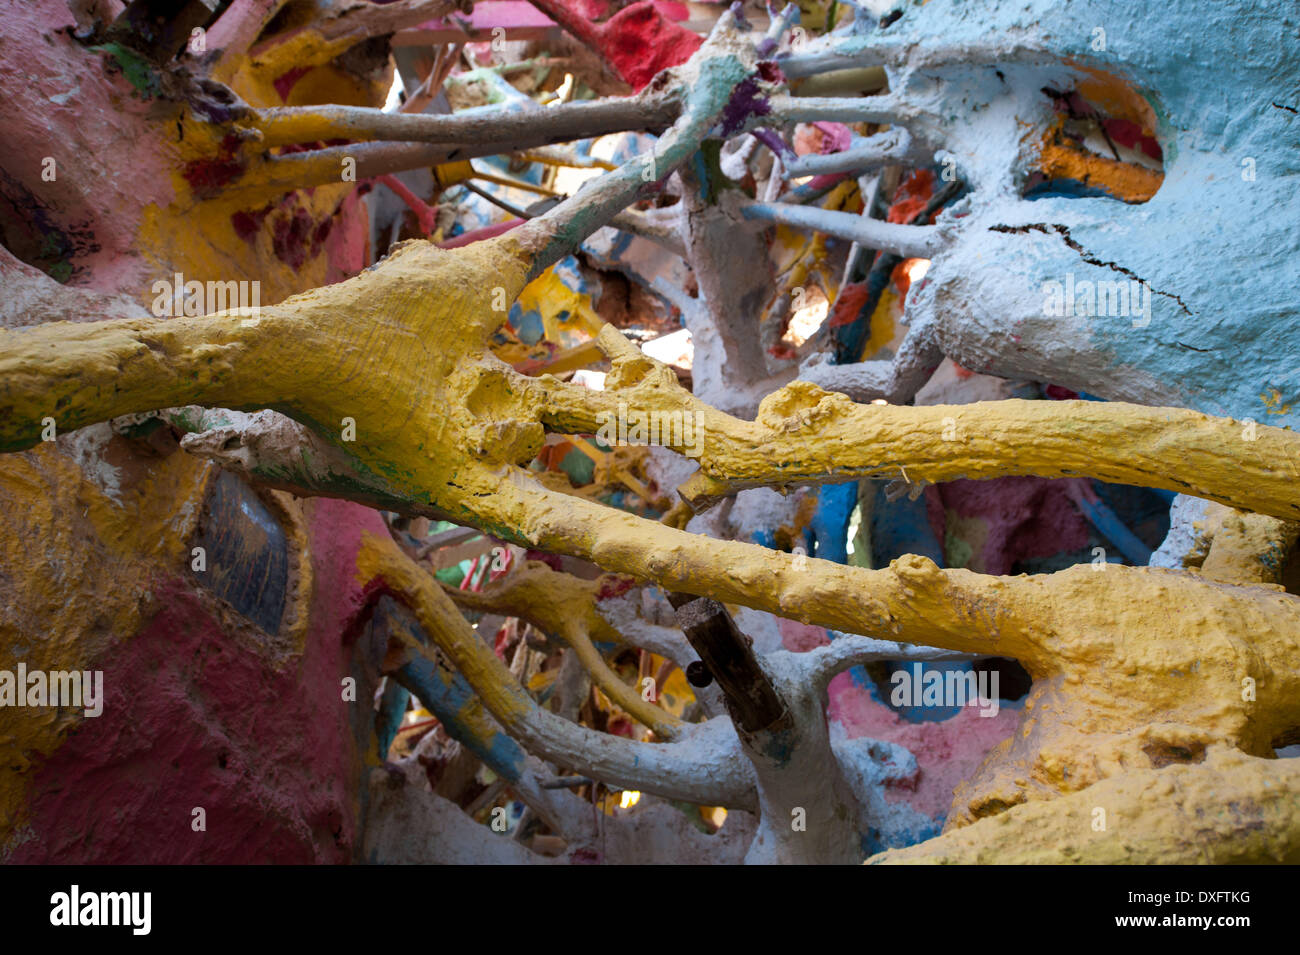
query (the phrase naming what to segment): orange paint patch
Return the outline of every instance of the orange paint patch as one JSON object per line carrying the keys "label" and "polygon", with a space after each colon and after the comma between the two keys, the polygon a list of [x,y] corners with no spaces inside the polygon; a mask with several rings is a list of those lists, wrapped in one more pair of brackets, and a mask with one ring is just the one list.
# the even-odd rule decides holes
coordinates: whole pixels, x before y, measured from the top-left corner
{"label": "orange paint patch", "polygon": [[1127,202],[1138,203],[1147,201],[1155,195],[1163,181],[1163,174],[1136,164],[1122,162],[1098,155],[1070,143],[1063,134],[1064,119],[1061,118],[1049,128],[1043,142],[1039,159],[1039,168],[1049,180],[1073,180],[1103,189],[1112,195]]}

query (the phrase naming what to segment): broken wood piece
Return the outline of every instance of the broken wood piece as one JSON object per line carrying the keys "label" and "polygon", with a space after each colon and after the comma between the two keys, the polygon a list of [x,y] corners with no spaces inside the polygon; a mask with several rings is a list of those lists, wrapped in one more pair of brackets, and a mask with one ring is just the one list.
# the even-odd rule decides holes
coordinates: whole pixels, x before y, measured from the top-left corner
{"label": "broken wood piece", "polygon": [[768,676],[758,664],[749,639],[739,630],[730,614],[721,603],[713,599],[671,592],[668,597],[676,612],[677,620],[688,640],[724,693],[728,708],[737,724],[747,732],[754,733],[770,727],[786,716],[787,708]]}

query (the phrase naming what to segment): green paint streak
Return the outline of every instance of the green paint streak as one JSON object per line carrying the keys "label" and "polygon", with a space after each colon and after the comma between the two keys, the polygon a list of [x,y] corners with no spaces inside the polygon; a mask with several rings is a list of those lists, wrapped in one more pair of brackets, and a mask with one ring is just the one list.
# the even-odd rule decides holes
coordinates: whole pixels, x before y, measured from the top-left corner
{"label": "green paint streak", "polygon": [[959,537],[950,529],[945,533],[944,550],[949,568],[964,568],[968,566],[973,554],[973,548],[969,543]]}
{"label": "green paint streak", "polygon": [[108,43],[88,48],[95,52],[106,53],[111,56],[127,80],[136,90],[147,98],[153,98],[159,96],[161,92],[153,66],[138,53],[117,43]]}

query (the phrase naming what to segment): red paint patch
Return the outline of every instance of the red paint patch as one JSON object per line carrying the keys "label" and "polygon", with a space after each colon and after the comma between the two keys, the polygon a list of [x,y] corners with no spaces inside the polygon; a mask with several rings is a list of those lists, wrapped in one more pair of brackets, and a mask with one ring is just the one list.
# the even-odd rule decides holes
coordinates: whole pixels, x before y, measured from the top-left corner
{"label": "red paint patch", "polygon": [[933,194],[934,178],[933,173],[928,169],[922,169],[915,172],[899,186],[887,216],[888,222],[907,224],[926,207]]}
{"label": "red paint patch", "polygon": [[213,198],[226,186],[240,177],[244,171],[244,160],[236,155],[241,141],[233,134],[228,134],[219,145],[217,157],[194,160],[186,164],[182,171],[182,175],[189,184],[194,195],[199,198]]}
{"label": "red paint patch", "polygon": [[559,571],[563,571],[561,558],[557,555],[537,550],[527,550],[525,557],[526,560],[535,560],[546,564],[554,570]]}
{"label": "red paint patch", "polygon": [[891,281],[899,293],[900,299],[905,304],[906,296],[910,288],[911,280],[908,270],[911,260],[905,259],[897,264],[891,272]]}
{"label": "red paint patch", "polygon": [[1163,161],[1163,153],[1159,143],[1138,124],[1127,119],[1107,119],[1102,124],[1107,133],[1115,142],[1128,148],[1139,149],[1153,160]]}
{"label": "red paint patch", "polygon": [[685,62],[703,45],[703,39],[697,34],[665,18],[656,8],[652,0],[639,0],[622,10],[598,28],[598,46],[605,57],[634,89],[639,91],[662,70]]}
{"label": "red paint patch", "polygon": [[317,256],[330,233],[333,223],[332,215],[316,221],[307,210],[299,206],[295,196],[290,196],[274,214],[271,221],[272,245],[276,257],[297,271],[310,259]]}
{"label": "red paint patch", "polygon": [[760,78],[766,82],[776,84],[784,84],[786,80],[785,76],[779,65],[772,61],[764,61],[758,63],[758,70]]}
{"label": "red paint patch", "polygon": [[287,102],[292,89],[302,77],[312,70],[311,66],[301,66],[292,68],[279,76],[273,81],[273,85],[283,102]]}
{"label": "red paint patch", "polygon": [[867,301],[869,296],[869,289],[865,283],[850,283],[844,286],[831,309],[827,321],[828,327],[840,327],[850,325],[856,320]]}
{"label": "red paint patch", "polygon": [[633,587],[635,582],[633,578],[619,575],[605,575],[600,580],[600,588],[597,595],[597,600],[605,600],[615,598],[629,591]]}
{"label": "red paint patch", "polygon": [[255,239],[272,207],[269,203],[260,210],[240,211],[232,214],[231,219],[232,226],[238,237],[247,242],[252,243]]}

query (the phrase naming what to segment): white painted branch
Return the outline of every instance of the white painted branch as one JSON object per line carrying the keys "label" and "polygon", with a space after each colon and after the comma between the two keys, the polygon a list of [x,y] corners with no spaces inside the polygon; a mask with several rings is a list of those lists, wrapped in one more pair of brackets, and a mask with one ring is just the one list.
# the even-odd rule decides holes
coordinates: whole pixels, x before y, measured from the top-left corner
{"label": "white painted branch", "polygon": [[[653,623],[640,616],[632,596],[626,596],[598,602],[597,609],[602,617],[615,628],[628,644],[669,659],[683,671],[700,657],[689,644],[679,629]],[[708,716],[724,712],[721,695],[716,683],[703,688],[693,687],[692,691]]]}
{"label": "white painted branch", "polygon": [[839,673],[861,664],[885,660],[933,662],[948,661],[967,661],[978,659],[974,655],[940,648],[926,647],[850,634],[843,634],[826,646],[819,647],[793,657],[804,670],[804,678],[820,692],[824,691],[832,678]]}
{"label": "white painted branch", "polygon": [[893,253],[905,257],[931,258],[940,251],[944,244],[937,227],[904,225],[871,219],[850,213],[778,203],[747,202],[740,205],[742,214],[746,219],[776,223],[812,231],[820,231],[858,243],[865,247]]}
{"label": "white painted branch", "polygon": [[686,248],[677,230],[676,226],[652,219],[643,213],[628,208],[611,219],[609,224],[613,227],[653,242],[680,257],[686,258],[687,253]]}
{"label": "white painted branch", "polygon": [[829,391],[841,392],[857,402],[868,402],[883,399],[891,404],[908,404],[925,384],[945,356],[935,341],[929,323],[913,322],[899,350],[892,359],[852,363],[839,365],[831,364],[826,353],[814,353],[800,368],[799,379],[812,382]]}
{"label": "white painted branch", "polygon": [[891,162],[899,162],[908,158],[913,149],[913,139],[907,131],[899,126],[867,138],[855,138],[855,142],[849,149],[834,153],[805,155],[788,161],[785,166],[784,176],[788,179],[812,175],[819,175],[872,169]]}
{"label": "white painted branch", "polygon": [[510,721],[507,730],[526,750],[575,772],[618,786],[701,805],[717,805],[752,810],[756,807],[753,768],[745,758],[730,720],[722,716],[688,727],[680,740],[670,743],[640,743],[602,733],[569,722],[535,705],[524,717]]}
{"label": "white painted branch", "polygon": [[896,124],[918,116],[918,109],[892,95],[883,95],[863,97],[802,97],[781,95],[772,97],[771,112],[765,117],[768,121],[799,122],[820,122]]}

